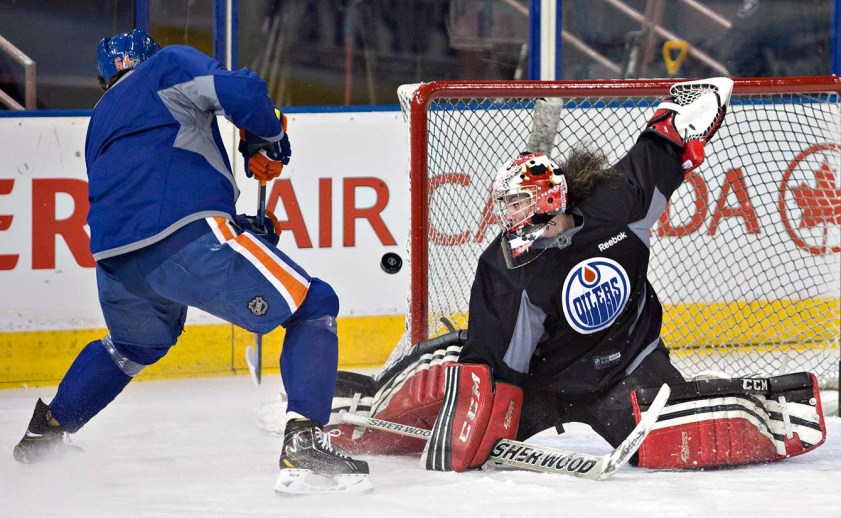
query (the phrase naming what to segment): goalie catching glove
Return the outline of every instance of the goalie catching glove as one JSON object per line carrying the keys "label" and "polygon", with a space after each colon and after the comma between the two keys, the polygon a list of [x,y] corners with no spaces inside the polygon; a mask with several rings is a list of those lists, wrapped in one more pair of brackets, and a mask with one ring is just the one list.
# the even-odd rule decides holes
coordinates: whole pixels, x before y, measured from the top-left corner
{"label": "goalie catching glove", "polygon": [[237,150],[244,156],[246,173],[249,178],[253,177],[262,182],[269,182],[280,175],[284,166],[289,163],[291,155],[291,148],[287,132],[287,117],[281,113],[280,108],[275,108],[275,114],[281,122],[282,130],[280,138],[273,141],[269,141],[244,129],[240,129],[240,143]]}
{"label": "goalie catching glove", "polygon": [[[797,373],[767,378],[744,378],[697,381],[673,385],[670,400],[660,415],[657,423],[639,450],[639,466],[656,469],[695,469],[775,461],[802,454],[815,449],[825,441],[826,429],[816,377],[809,373]],[[647,388],[638,390],[631,396],[636,422],[657,390]]]}
{"label": "goalie catching glove", "polygon": [[683,149],[682,168],[687,171],[697,168],[704,162],[704,145],[710,141],[719,128],[726,112],[733,87],[733,81],[728,78],[720,77],[701,80],[676,83],[670,87],[670,97],[659,104],[644,133],[653,131],[679,146]]}

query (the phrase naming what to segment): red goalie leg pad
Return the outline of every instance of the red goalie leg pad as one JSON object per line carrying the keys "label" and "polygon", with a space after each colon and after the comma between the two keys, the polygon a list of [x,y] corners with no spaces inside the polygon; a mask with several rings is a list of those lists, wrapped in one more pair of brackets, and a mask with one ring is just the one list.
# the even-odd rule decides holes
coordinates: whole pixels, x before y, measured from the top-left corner
{"label": "red goalie leg pad", "polygon": [[488,366],[476,364],[457,364],[447,368],[443,404],[424,454],[426,469],[440,471],[462,471],[482,464],[486,459],[494,443],[501,438],[513,438],[516,434],[522,402],[522,389],[501,382],[495,386]]}
{"label": "red goalie leg pad", "polygon": [[395,434],[376,430],[362,430],[351,425],[330,426],[329,430],[339,430],[338,435],[333,435],[331,439],[331,445],[344,453],[352,455],[365,454],[400,455],[417,454],[422,452],[426,444],[425,440]]}
{"label": "red goalie leg pad", "polygon": [[452,363],[446,363],[428,367],[410,375],[401,383],[386,387],[379,393],[374,412],[374,417],[385,420],[423,428],[430,429],[434,423],[444,395],[444,380],[446,367]]}
{"label": "red goalie leg pad", "polygon": [[[678,468],[689,469],[774,461],[809,452],[825,442],[826,430],[817,381],[812,373],[792,373],[768,378],[741,378],[699,381],[673,385],[669,403],[660,414],[657,424],[639,450],[639,466],[652,468]],[[649,389],[640,389],[632,393],[632,405],[638,422],[640,414],[640,402],[650,400]]]}
{"label": "red goalie leg pad", "polygon": [[[431,429],[436,419],[444,394],[444,375],[446,366],[453,363],[445,363],[416,369],[397,377],[379,390],[372,408],[372,416],[379,419],[426,429]],[[409,454],[422,452],[426,444],[425,440],[374,430],[355,430],[351,425],[342,425],[337,427],[342,434],[332,437],[332,444],[343,451],[353,454],[363,453],[386,454]]]}
{"label": "red goalie leg pad", "polygon": [[778,458],[777,451],[773,443],[768,437],[761,434],[756,426],[745,419],[737,418],[723,418],[672,426],[652,431],[639,450],[639,466],[654,469],[695,469],[772,461]]}
{"label": "red goalie leg pad", "polygon": [[[767,414],[748,399],[736,396],[730,396],[670,404],[661,412],[659,420],[639,449],[639,466],[654,469],[694,469],[772,461],[780,458],[768,426]],[[632,400],[637,423],[640,413],[634,393]]]}

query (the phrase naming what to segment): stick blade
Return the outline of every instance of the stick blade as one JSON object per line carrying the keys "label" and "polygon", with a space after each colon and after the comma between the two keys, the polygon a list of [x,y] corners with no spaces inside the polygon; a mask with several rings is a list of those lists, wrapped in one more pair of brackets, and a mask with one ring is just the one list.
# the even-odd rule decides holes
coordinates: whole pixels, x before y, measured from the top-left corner
{"label": "stick blade", "polygon": [[254,384],[258,386],[261,384],[261,369],[258,368],[257,356],[254,348],[247,346],[245,352],[245,357],[248,368],[250,373],[250,377]]}
{"label": "stick blade", "polygon": [[642,416],[640,421],[625,440],[611,453],[607,459],[603,470],[597,480],[604,480],[614,475],[620,468],[626,464],[639,448],[657,421],[660,414],[667,402],[670,394],[670,388],[667,384],[663,384],[649,408]]}

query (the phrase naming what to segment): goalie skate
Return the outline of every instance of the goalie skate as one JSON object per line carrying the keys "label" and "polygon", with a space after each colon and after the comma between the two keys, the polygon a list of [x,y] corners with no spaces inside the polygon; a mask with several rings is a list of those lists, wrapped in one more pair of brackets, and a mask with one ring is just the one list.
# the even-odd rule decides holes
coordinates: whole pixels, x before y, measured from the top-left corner
{"label": "goalie skate", "polygon": [[330,444],[330,434],[322,431],[312,420],[294,420],[287,423],[280,463],[281,472],[274,489],[279,493],[293,495],[313,494],[333,492],[366,493],[373,490],[369,477],[367,462],[355,460],[335,451]]}

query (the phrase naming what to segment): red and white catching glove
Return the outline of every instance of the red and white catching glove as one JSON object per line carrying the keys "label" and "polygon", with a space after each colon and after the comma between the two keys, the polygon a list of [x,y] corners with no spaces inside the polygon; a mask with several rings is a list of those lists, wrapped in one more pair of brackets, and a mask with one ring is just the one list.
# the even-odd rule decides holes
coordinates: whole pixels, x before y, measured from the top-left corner
{"label": "red and white catching glove", "polygon": [[719,77],[694,81],[675,83],[670,89],[670,97],[660,103],[653,116],[649,119],[646,132],[653,131],[683,148],[682,165],[686,172],[701,166],[704,160],[704,145],[711,140],[723,121],[733,88],[733,82],[730,78]]}

